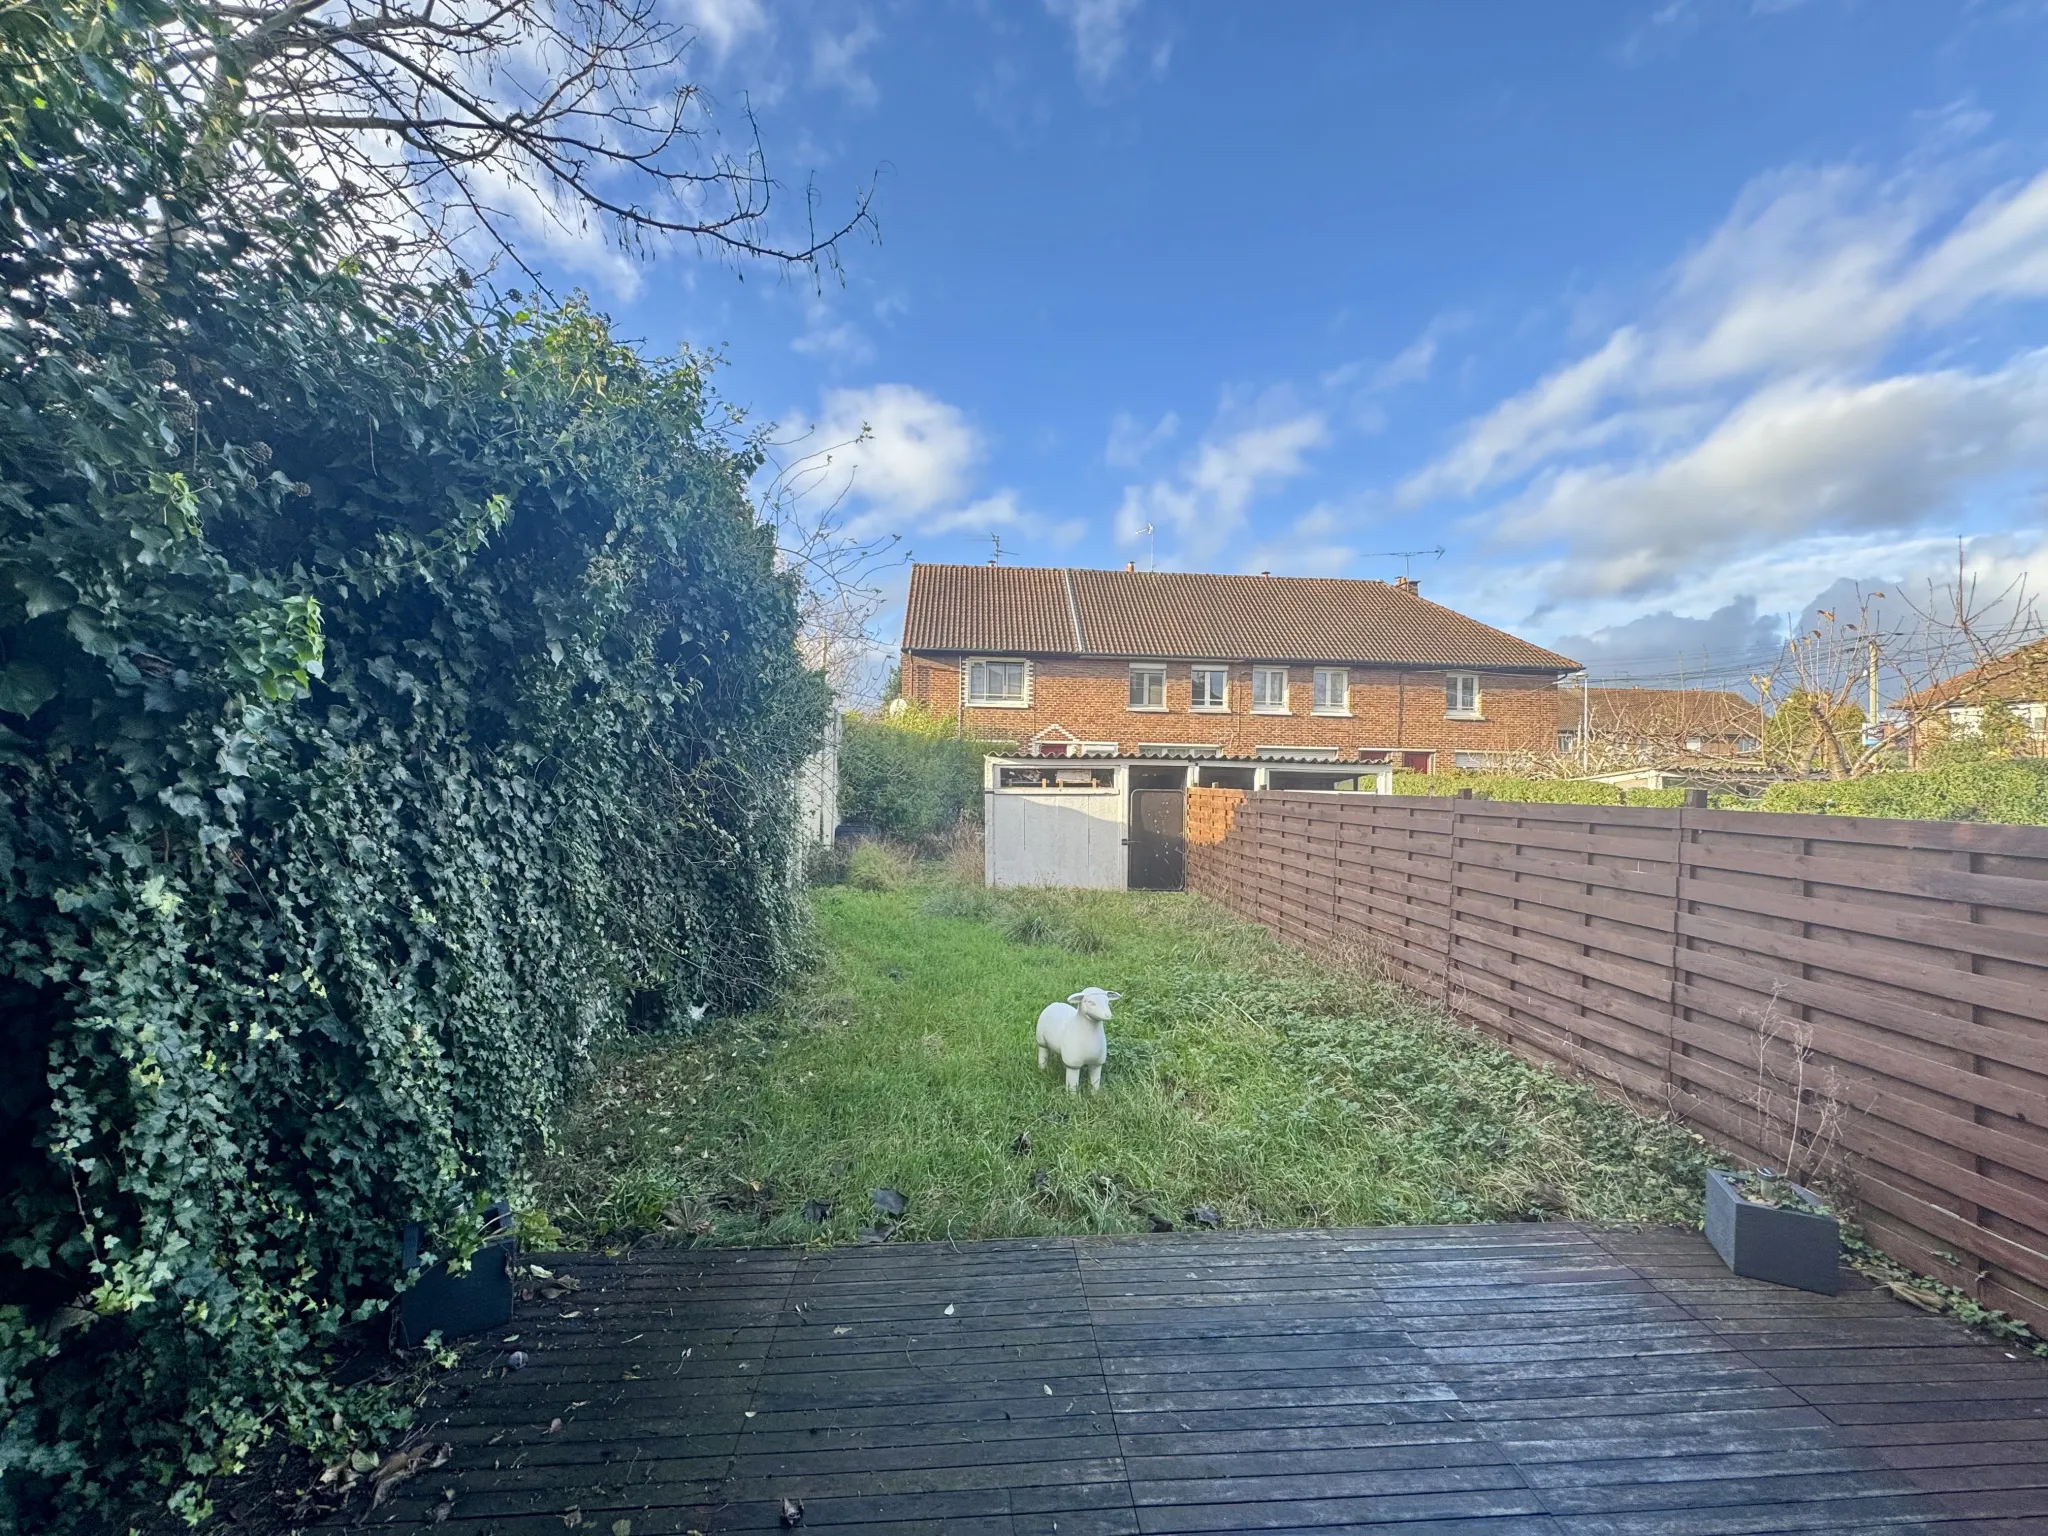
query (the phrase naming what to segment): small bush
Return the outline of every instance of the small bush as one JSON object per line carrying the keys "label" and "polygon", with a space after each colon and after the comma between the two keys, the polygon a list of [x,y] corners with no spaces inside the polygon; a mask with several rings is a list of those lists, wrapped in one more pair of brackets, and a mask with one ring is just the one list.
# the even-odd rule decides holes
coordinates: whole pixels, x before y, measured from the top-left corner
{"label": "small bush", "polygon": [[914,841],[942,836],[964,820],[978,822],[981,814],[983,757],[1007,745],[964,740],[949,734],[952,722],[933,719],[926,711],[906,709],[877,720],[854,714],[847,718],[839,758],[841,815],[845,821],[870,823],[892,838]]}
{"label": "small bush", "polygon": [[891,891],[901,889],[908,881],[910,874],[910,860],[905,853],[885,843],[870,841],[855,846],[847,857],[845,883],[857,889],[869,891]]}

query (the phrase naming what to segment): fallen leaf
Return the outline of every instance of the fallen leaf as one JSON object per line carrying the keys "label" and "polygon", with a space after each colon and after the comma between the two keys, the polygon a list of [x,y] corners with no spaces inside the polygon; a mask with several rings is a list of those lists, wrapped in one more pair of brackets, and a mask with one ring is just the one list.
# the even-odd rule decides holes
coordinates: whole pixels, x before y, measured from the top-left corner
{"label": "fallen leaf", "polygon": [[559,1417],[552,1419],[545,1433],[554,1433],[560,1431],[563,1427],[564,1421]]}
{"label": "fallen leaf", "polygon": [[1222,1224],[1222,1219],[1212,1206],[1202,1205],[1194,1208],[1185,1213],[1185,1218],[1189,1223],[1207,1228],[1219,1228]]}
{"label": "fallen leaf", "polygon": [[631,1536],[632,1527],[631,1520],[622,1518],[614,1521],[611,1528],[612,1536]]}
{"label": "fallen leaf", "polygon": [[785,1496],[780,1500],[780,1522],[785,1527],[795,1527],[802,1522],[804,1511],[801,1501]]}
{"label": "fallen leaf", "polygon": [[1033,1143],[1029,1131],[1020,1133],[1010,1144],[1010,1150],[1013,1155],[1020,1156],[1030,1155]]}
{"label": "fallen leaf", "polygon": [[579,1527],[583,1522],[583,1517],[579,1506],[572,1506],[560,1516],[562,1522],[566,1527],[573,1528]]}
{"label": "fallen leaf", "polygon": [[834,1331],[835,1336],[840,1335],[846,1335],[852,1331],[851,1326],[835,1326]]}
{"label": "fallen leaf", "polygon": [[1151,1231],[1155,1233],[1172,1232],[1175,1226],[1171,1220],[1158,1213],[1149,1213],[1148,1222]]}
{"label": "fallen leaf", "polygon": [[400,1483],[420,1473],[447,1464],[453,1448],[445,1443],[429,1443],[394,1452],[379,1466],[373,1479],[373,1508],[380,1506]]}
{"label": "fallen leaf", "polygon": [[949,1302],[943,1310],[943,1315],[951,1317],[956,1314],[956,1305]]}
{"label": "fallen leaf", "polygon": [[1035,1170],[1031,1179],[1031,1187],[1035,1193],[1048,1193],[1052,1187],[1052,1180],[1044,1169]]}
{"label": "fallen leaf", "polygon": [[893,1219],[899,1219],[907,1212],[907,1199],[899,1192],[890,1188],[881,1188],[871,1191],[871,1199],[874,1209],[883,1216]]}
{"label": "fallen leaf", "polygon": [[809,1224],[822,1224],[829,1219],[833,1206],[828,1202],[816,1200],[807,1201],[802,1210],[803,1219]]}
{"label": "fallen leaf", "polygon": [[885,1243],[889,1240],[889,1232],[887,1228],[872,1226],[864,1226],[857,1230],[857,1242],[864,1245],[871,1245]]}
{"label": "fallen leaf", "polygon": [[1044,1394],[1049,1396],[1053,1395],[1052,1390],[1049,1384],[1042,1384],[1042,1387]]}
{"label": "fallen leaf", "polygon": [[1884,1288],[1897,1298],[1928,1312],[1938,1313],[1946,1309],[1944,1300],[1939,1294],[1895,1280],[1884,1282]]}

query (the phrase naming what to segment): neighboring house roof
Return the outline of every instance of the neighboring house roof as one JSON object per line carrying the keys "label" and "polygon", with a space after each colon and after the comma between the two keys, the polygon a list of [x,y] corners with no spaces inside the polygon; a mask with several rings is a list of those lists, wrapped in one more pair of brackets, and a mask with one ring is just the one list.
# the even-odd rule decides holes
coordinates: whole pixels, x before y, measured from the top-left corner
{"label": "neighboring house roof", "polygon": [[1583,706],[1578,688],[1569,686],[1558,693],[1559,729],[1577,732],[1587,715],[1595,734],[1651,738],[1720,737],[1755,737],[1759,728],[1758,705],[1735,691],[1617,687],[1591,689]]}
{"label": "neighboring house roof", "polygon": [[1377,581],[1195,573],[919,564],[912,567],[903,640],[905,652],[1011,654],[1038,656],[1311,662],[1516,669],[1560,673],[1577,670],[1578,663],[1419,597],[1412,591]]}
{"label": "neighboring house roof", "polygon": [[1909,707],[1920,708],[1942,704],[2033,703],[2048,701],[2048,638],[2031,643],[1915,694],[1908,701]]}

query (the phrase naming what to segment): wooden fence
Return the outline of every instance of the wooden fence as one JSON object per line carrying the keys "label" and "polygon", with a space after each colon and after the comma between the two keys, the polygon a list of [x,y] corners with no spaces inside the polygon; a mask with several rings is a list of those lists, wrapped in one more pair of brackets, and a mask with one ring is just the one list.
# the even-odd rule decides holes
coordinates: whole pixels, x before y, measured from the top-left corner
{"label": "wooden fence", "polygon": [[1363,947],[1395,975],[1525,1055],[1585,1076],[1650,1111],[1668,1111],[1743,1158],[1784,1166],[1794,1105],[1806,1131],[1830,1099],[1841,1106],[1841,1164],[1870,1237],[1902,1261],[2038,1325],[2048,1324],[2048,828],[1751,813],[1276,792],[1190,812],[1206,837],[1189,848],[1189,887],[1324,954]]}

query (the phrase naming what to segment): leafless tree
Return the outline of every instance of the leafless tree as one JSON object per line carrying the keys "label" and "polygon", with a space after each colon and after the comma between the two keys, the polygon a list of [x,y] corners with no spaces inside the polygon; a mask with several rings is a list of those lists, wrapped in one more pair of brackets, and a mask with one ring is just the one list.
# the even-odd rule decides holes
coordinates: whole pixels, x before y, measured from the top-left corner
{"label": "leafless tree", "polygon": [[[880,662],[888,647],[871,627],[886,602],[884,575],[910,558],[897,534],[865,539],[850,532],[842,513],[853,481],[839,462],[869,436],[865,426],[860,435],[840,443],[813,446],[810,434],[783,443],[767,442],[761,446],[770,456],[761,500],[763,517],[776,529],[778,559],[799,581],[799,644],[811,666],[824,671],[838,698],[853,706],[879,702]],[[777,451],[790,453],[788,459],[776,460]]]}
{"label": "leafless tree", "polygon": [[[629,253],[680,238],[730,257],[818,271],[833,268],[841,241],[871,223],[872,184],[852,190],[848,205],[823,219],[816,185],[805,187],[798,219],[778,224],[773,179],[750,108],[740,110],[738,148],[715,125],[707,98],[689,76],[693,31],[666,19],[658,0],[193,0],[151,64],[161,80],[205,103],[212,113],[260,127],[327,191],[365,244],[392,260],[409,253],[429,262],[496,250],[531,275],[517,236],[598,237]],[[262,161],[254,155],[239,169],[260,178]]]}
{"label": "leafless tree", "polygon": [[2040,616],[2023,574],[1988,593],[1967,564],[1960,546],[1954,576],[1927,582],[1924,595],[1895,594],[1888,612],[1885,591],[1856,592],[1856,607],[1817,610],[1817,622],[1789,639],[1772,682],[1782,713],[1794,712],[1775,733],[1795,745],[1806,764],[1824,763],[1831,778],[1856,778],[1897,762],[1952,702],[1943,684],[1963,673],[1995,661],[2043,634]]}

